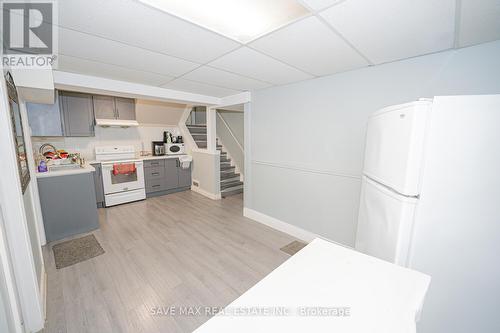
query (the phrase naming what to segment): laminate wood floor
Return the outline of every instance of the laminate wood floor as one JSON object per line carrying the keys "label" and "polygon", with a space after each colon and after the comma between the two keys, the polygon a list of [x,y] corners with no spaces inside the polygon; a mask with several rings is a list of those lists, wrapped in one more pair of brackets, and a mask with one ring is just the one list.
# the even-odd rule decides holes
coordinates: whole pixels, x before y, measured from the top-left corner
{"label": "laminate wood floor", "polygon": [[290,236],[243,217],[242,195],[232,196],[219,201],[213,201],[191,191],[187,191],[147,200],[99,210],[100,229],[93,233],[105,251],[103,255],[62,269],[56,270],[50,243],[44,249],[48,284],[47,317],[45,332],[169,332],[190,332],[210,318],[205,315],[184,316],[158,315],[159,311],[171,306],[181,307],[190,306],[225,306],[247,290],[289,257],[279,249],[295,239]]}

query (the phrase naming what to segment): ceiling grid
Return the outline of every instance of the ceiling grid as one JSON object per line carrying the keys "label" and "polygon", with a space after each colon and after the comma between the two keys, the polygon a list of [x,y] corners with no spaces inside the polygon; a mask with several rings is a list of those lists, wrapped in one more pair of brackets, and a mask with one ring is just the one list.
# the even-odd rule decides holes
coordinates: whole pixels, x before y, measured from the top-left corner
{"label": "ceiling grid", "polygon": [[[60,28],[74,33],[62,32],[60,40],[61,70],[78,73],[93,70],[108,78],[127,80],[156,86],[221,97],[243,91],[296,82],[364,67],[470,45],[500,38],[496,16],[500,22],[500,7],[497,0],[485,0],[482,6],[473,6],[474,0],[444,0],[437,3],[433,0],[381,0],[373,7],[373,2],[364,0],[296,0],[305,9],[305,13],[258,35],[249,40],[241,41],[144,3],[139,0],[66,0],[60,4]],[[383,18],[385,6],[390,11],[398,11],[402,17]],[[476,17],[484,17],[484,26],[472,25]],[[391,24],[401,26],[400,32],[391,28]],[[82,40],[82,46],[74,42],[75,36]],[[114,54],[123,54],[123,59],[113,58]],[[382,41],[381,45],[373,44],[378,40]],[[376,31],[386,34],[377,36]],[[366,36],[373,31],[374,36]]]}

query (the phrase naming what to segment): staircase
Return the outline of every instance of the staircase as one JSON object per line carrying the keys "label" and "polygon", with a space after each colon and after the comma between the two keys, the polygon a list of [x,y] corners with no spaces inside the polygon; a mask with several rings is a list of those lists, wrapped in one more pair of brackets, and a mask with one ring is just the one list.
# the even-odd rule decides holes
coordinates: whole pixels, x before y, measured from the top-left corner
{"label": "staircase", "polygon": [[[220,189],[222,198],[244,192],[243,191],[243,182],[240,181],[240,174],[235,172],[235,166],[231,166],[231,159],[228,158],[227,153],[223,151],[223,146],[219,144],[218,139],[216,148],[220,151]],[[207,147],[207,132],[206,125],[186,125],[198,148],[203,149]]]}

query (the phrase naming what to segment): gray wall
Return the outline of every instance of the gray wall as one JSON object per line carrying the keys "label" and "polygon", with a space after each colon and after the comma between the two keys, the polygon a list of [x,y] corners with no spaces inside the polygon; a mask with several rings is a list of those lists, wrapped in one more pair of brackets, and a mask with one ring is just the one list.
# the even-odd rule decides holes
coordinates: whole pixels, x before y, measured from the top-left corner
{"label": "gray wall", "polygon": [[245,203],[246,207],[350,246],[354,244],[357,220],[361,173],[363,164],[365,129],[369,115],[382,107],[438,95],[483,94],[500,94],[500,41],[454,51],[445,52],[348,72],[289,85],[260,90],[253,93],[250,117],[250,149],[246,149],[246,157],[250,162],[252,179],[247,188],[251,193]]}
{"label": "gray wall", "polygon": [[[217,110],[218,115],[216,119],[216,128],[217,136],[222,142],[233,161],[244,176],[244,113],[240,112],[221,110]],[[224,121],[220,120],[222,116]]]}

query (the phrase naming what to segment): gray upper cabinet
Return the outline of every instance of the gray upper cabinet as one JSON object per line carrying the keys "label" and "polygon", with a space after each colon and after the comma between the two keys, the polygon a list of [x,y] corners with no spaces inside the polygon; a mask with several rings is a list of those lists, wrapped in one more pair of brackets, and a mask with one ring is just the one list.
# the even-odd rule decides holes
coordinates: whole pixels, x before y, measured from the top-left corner
{"label": "gray upper cabinet", "polygon": [[115,101],[114,97],[108,96],[94,95],[92,97],[95,116],[98,119],[116,119],[115,105]]}
{"label": "gray upper cabinet", "polygon": [[62,121],[62,116],[60,111],[58,93],[56,90],[55,97],[55,104],[44,104],[26,103],[29,125],[31,129],[31,136],[41,136],[46,137],[48,136],[55,137],[64,135]]}
{"label": "gray upper cabinet", "polygon": [[93,95],[93,101],[95,116],[98,119],[108,119],[131,120],[136,120],[135,107],[135,100],[133,99],[117,97],[97,95]]}
{"label": "gray upper cabinet", "polygon": [[93,109],[92,96],[87,94],[81,93],[61,91],[59,98],[60,106],[62,111],[65,136],[72,136],[79,137],[94,136],[94,113]]}
{"label": "gray upper cabinet", "polygon": [[115,103],[117,115],[117,119],[124,120],[136,120],[135,104],[135,100],[133,99],[117,97],[116,99],[115,97]]}

